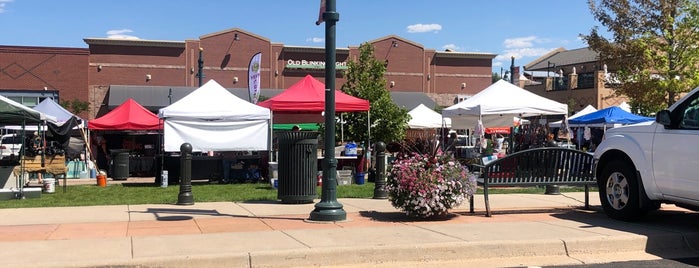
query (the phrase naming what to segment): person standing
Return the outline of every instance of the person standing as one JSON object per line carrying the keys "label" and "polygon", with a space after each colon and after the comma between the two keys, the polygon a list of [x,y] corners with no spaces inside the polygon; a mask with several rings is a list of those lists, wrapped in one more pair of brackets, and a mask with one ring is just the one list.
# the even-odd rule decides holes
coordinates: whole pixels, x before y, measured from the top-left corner
{"label": "person standing", "polygon": [[558,147],[558,145],[556,143],[554,137],[556,136],[552,133],[548,133],[547,135],[545,147]]}
{"label": "person standing", "polygon": [[107,170],[108,170],[109,162],[109,155],[107,149],[106,141],[103,137],[99,136],[96,137],[96,142],[94,150],[93,150],[97,164],[98,169]]}
{"label": "person standing", "polygon": [[[34,132],[33,134],[32,141],[32,149],[36,156],[40,156],[43,152],[42,140],[41,137],[38,132]],[[43,172],[37,172],[37,179],[39,184],[43,184]]]}

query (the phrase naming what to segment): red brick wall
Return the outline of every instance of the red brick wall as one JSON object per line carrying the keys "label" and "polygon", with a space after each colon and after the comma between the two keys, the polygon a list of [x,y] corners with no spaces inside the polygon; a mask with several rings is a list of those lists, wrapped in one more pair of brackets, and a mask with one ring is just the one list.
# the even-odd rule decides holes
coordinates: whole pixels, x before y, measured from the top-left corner
{"label": "red brick wall", "polygon": [[[89,70],[90,78],[90,85],[138,85],[161,86],[165,85],[178,86],[186,86],[186,81],[185,76],[189,73],[185,66],[186,54],[184,48],[159,47],[90,45],[90,66]],[[151,81],[146,81],[146,75],[151,74]],[[100,71],[99,66],[102,66]]]}
{"label": "red brick wall", "polygon": [[[198,87],[198,67],[199,47],[203,48],[205,82],[214,79],[224,87],[233,88],[248,88],[247,71],[250,58],[257,52],[262,52],[261,88],[287,88],[309,74],[324,82],[324,69],[297,69],[285,68],[289,60],[325,61],[324,47],[285,48],[283,44],[273,43],[266,38],[236,28],[202,36],[199,40],[186,40],[180,45],[175,42],[163,43],[143,41],[133,45],[123,40],[111,44],[103,41],[90,45],[90,49],[13,47],[0,47],[0,89],[43,90],[43,86],[58,90],[62,100],[77,98],[92,103],[88,119],[104,114],[109,85],[187,86]],[[390,36],[372,41],[377,60],[388,61],[386,76],[387,89],[394,91],[428,92],[431,96],[463,94],[474,94],[491,84],[491,71],[492,59],[462,58],[443,55],[435,55],[435,51],[396,36]],[[349,47],[349,53],[343,51],[335,55],[338,62],[346,62],[357,59],[359,52],[357,47]],[[336,70],[336,89],[340,89],[346,81],[341,68]],[[30,75],[15,75],[25,71]],[[395,86],[390,88],[390,81],[395,81]],[[234,77],[238,77],[238,82],[234,83]],[[145,78],[150,74],[151,80]]]}
{"label": "red brick wall", "polygon": [[0,46],[0,90],[30,90],[43,91],[44,87],[50,90],[58,90],[60,101],[77,99],[83,101],[88,101],[88,75],[87,71],[88,61],[88,50],[76,48],[27,47]]}

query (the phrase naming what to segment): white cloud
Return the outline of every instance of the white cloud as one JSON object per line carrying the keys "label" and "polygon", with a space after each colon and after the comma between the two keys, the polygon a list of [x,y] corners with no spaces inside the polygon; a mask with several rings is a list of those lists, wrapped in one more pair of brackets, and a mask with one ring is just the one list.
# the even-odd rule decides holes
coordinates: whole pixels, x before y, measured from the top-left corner
{"label": "white cloud", "polygon": [[538,37],[534,36],[529,36],[525,37],[511,38],[505,39],[504,44],[505,48],[525,48],[532,47],[534,46],[534,42],[541,43],[541,41],[538,41]]}
{"label": "white cloud", "polygon": [[516,49],[506,49],[499,55],[494,58],[492,67],[510,66],[511,62],[511,57],[514,56],[516,61],[515,65],[520,66],[524,65],[532,61],[526,58],[540,57],[556,48],[518,48]]}
{"label": "white cloud", "polygon": [[129,29],[123,29],[119,30],[111,30],[107,31],[107,34],[108,38],[115,39],[127,39],[134,40],[139,39],[141,38],[132,35],[128,35],[125,33],[132,33],[133,31]]}
{"label": "white cloud", "polygon": [[460,49],[461,48],[454,44],[449,44],[442,46],[442,49],[447,50],[447,49],[451,50],[456,51]]}
{"label": "white cloud", "polygon": [[320,43],[325,41],[325,39],[320,37],[313,37],[311,38],[307,38],[306,41],[309,42],[316,43]]}
{"label": "white cloud", "polygon": [[6,4],[14,1],[12,0],[0,0],[0,13],[3,13],[5,10]]}
{"label": "white cloud", "polygon": [[438,24],[414,24],[406,27],[409,34],[410,33],[414,33],[433,32],[437,32],[442,29],[442,26]]}
{"label": "white cloud", "polygon": [[528,57],[538,57],[543,55],[554,49],[550,48],[519,48],[517,49],[508,49],[503,51],[500,55],[496,56],[496,60],[510,59],[513,55],[517,59]]}
{"label": "white cloud", "polygon": [[544,45],[552,42],[550,39],[542,38],[535,36],[526,36],[524,37],[508,38],[503,41],[503,45],[505,48],[499,55],[494,58],[493,66],[509,66],[511,63],[511,58],[514,57],[517,65],[523,65],[528,63],[533,58],[542,56],[556,48],[551,48],[541,47]]}

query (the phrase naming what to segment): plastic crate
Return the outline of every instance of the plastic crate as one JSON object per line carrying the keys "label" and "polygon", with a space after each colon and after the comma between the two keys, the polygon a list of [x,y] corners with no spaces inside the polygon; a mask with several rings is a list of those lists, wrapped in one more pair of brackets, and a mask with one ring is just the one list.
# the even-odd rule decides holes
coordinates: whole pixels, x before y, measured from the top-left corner
{"label": "plastic crate", "polygon": [[337,179],[338,185],[348,185],[352,184],[353,176],[353,171],[351,170],[337,170]]}

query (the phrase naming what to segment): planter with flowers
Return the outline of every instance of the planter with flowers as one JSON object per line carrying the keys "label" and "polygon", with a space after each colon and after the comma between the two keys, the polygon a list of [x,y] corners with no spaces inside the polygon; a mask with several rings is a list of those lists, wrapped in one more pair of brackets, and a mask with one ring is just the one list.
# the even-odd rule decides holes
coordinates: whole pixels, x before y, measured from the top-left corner
{"label": "planter with flowers", "polygon": [[468,171],[467,168],[454,159],[452,155],[443,153],[438,150],[433,153],[427,154],[414,152],[400,156],[393,162],[387,175],[386,191],[393,206],[404,212],[409,216],[423,218],[446,215],[448,210],[458,206],[463,202],[468,200],[476,191],[476,176]]}

